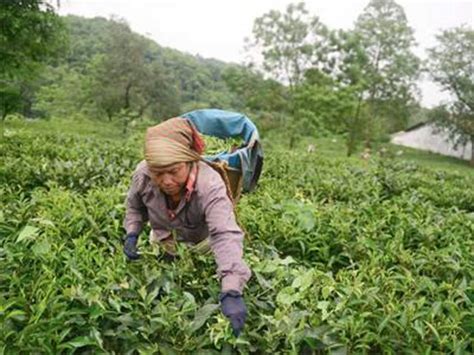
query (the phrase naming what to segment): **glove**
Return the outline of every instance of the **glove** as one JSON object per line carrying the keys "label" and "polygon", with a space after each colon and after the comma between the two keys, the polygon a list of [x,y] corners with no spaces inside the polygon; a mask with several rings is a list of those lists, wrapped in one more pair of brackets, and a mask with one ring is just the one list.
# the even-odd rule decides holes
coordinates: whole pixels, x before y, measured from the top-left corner
{"label": "glove", "polygon": [[240,333],[244,325],[246,319],[247,313],[246,307],[241,294],[236,291],[232,290],[224,293],[221,293],[219,299],[221,303],[222,313],[228,318],[230,322],[235,336],[239,336]]}
{"label": "glove", "polygon": [[125,254],[128,258],[130,260],[137,260],[140,256],[137,251],[137,249],[138,235],[134,233],[130,233],[125,237],[124,241],[124,245],[123,249]]}

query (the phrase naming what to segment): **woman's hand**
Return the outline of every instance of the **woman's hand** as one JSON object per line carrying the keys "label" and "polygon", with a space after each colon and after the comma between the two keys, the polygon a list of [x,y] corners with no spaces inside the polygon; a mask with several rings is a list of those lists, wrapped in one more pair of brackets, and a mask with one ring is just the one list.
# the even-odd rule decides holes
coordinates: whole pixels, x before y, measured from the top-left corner
{"label": "woman's hand", "polygon": [[243,328],[246,319],[247,313],[246,307],[241,294],[239,292],[231,290],[223,293],[219,297],[223,314],[228,318],[230,322],[235,336],[239,336],[240,333]]}
{"label": "woman's hand", "polygon": [[134,233],[127,234],[124,240],[123,249],[125,254],[128,258],[130,260],[137,260],[140,256],[137,251],[137,249],[138,235]]}

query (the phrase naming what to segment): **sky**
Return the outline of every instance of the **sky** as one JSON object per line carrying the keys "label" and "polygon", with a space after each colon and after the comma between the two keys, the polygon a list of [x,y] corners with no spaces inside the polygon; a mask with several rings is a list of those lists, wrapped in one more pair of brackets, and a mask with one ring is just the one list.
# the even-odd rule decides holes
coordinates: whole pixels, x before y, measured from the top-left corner
{"label": "sky", "polygon": [[[87,17],[101,16],[108,18],[113,15],[118,16],[126,20],[134,31],[144,35],[161,45],[192,54],[198,54],[207,58],[215,58],[223,61],[240,63],[245,59],[244,38],[250,36],[254,19],[273,9],[283,11],[291,0],[62,0],[59,13],[63,15],[72,14]],[[426,58],[425,49],[435,45],[435,35],[441,29],[452,28],[464,24],[474,28],[474,0],[396,0],[404,8],[409,24],[415,30],[415,37],[419,46],[414,52],[421,57]],[[318,16],[321,21],[331,29],[351,29],[358,16],[370,0],[306,0],[306,6],[312,14]],[[431,107],[446,99],[447,95],[441,92],[435,84],[425,78],[419,82],[422,96],[421,101],[424,106]]]}

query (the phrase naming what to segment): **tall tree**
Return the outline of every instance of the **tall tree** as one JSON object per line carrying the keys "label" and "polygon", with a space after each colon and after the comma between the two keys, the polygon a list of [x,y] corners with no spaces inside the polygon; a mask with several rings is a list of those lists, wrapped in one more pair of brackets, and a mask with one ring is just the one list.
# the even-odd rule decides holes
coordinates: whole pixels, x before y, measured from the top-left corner
{"label": "tall tree", "polygon": [[286,92],[285,87],[280,83],[272,79],[264,79],[262,75],[254,72],[244,67],[235,65],[231,66],[224,70],[222,77],[231,92],[235,94],[235,100],[234,105],[236,109],[259,111],[281,111],[285,109],[286,100],[285,96]]}
{"label": "tall tree", "polygon": [[364,57],[363,65],[358,66],[358,73],[361,77],[359,81],[362,98],[368,104],[368,113],[365,134],[366,145],[369,147],[374,135],[374,128],[379,120],[388,114],[387,118],[392,128],[398,126],[394,121],[406,120],[407,117],[395,116],[393,112],[398,112],[406,105],[411,105],[416,91],[416,86],[415,82],[419,74],[419,60],[415,55],[412,50],[415,45],[413,31],[409,25],[403,8],[393,0],[371,0],[361,15],[357,19],[354,32],[355,36],[353,40],[359,41],[359,46],[364,49]]}
{"label": "tall tree", "polygon": [[[168,104],[163,101],[165,97],[171,102],[176,102],[174,98],[178,96],[175,89],[172,89],[164,74],[164,70],[158,62],[153,60],[150,50],[150,44],[148,40],[132,32],[127,24],[121,20],[114,20],[105,46],[106,50],[105,54],[96,55],[92,71],[95,79],[95,83],[91,93],[96,104],[107,116],[111,121],[114,116],[140,118],[148,108],[156,112],[168,112],[162,108]],[[166,94],[172,92],[173,99]],[[154,104],[160,107],[150,108]]]}
{"label": "tall tree", "polygon": [[298,116],[307,117],[313,116],[306,125],[301,128],[308,134],[312,128],[314,134],[323,131],[330,131],[338,134],[351,132],[355,133],[361,124],[354,124],[354,118],[353,114],[356,103],[353,86],[343,85],[329,75],[317,69],[311,69],[306,72],[304,83],[298,87],[295,96],[295,105],[297,109]]}
{"label": "tall tree", "polygon": [[[98,84],[96,94],[101,106],[105,109],[109,119],[122,109],[126,110],[130,110],[135,103],[141,82],[148,80],[145,62],[145,55],[147,48],[147,44],[144,39],[134,35],[127,24],[121,20],[115,20],[109,35],[109,39],[106,46],[106,54],[102,58],[98,65],[96,76]],[[137,108],[133,107],[140,111],[141,107]]]}
{"label": "tall tree", "polygon": [[22,96],[23,89],[27,82],[35,79],[43,63],[48,59],[59,53],[65,44],[65,38],[61,19],[55,12],[55,8],[46,0],[24,0],[22,1],[0,1],[0,8],[0,111],[2,119],[10,112],[21,107],[25,102]]}
{"label": "tall tree", "polygon": [[438,45],[429,50],[429,67],[431,76],[435,82],[441,85],[442,89],[451,94],[451,100],[441,108],[449,114],[439,114],[440,119],[439,123],[449,129],[451,136],[457,144],[464,144],[469,141],[472,143],[471,165],[474,165],[474,31],[466,26],[462,26],[452,29],[444,31],[437,36]]}
{"label": "tall tree", "polygon": [[311,16],[303,2],[289,4],[284,12],[272,10],[255,20],[252,33],[253,37],[248,43],[248,50],[251,55],[258,53],[260,57],[251,64],[258,69],[260,60],[264,71],[273,78],[288,85],[288,99],[286,119],[283,124],[288,135],[290,149],[294,146],[297,136],[301,134],[301,129],[309,123],[316,127],[318,122],[309,122],[317,118],[309,113],[302,115],[295,105],[295,96],[298,86],[302,83],[306,71],[310,68],[320,68],[326,59],[327,29],[316,16]]}
{"label": "tall tree", "polygon": [[[358,35],[353,31],[337,30],[329,34],[330,43],[328,56],[330,60],[326,62],[326,66],[323,71],[314,71],[316,77],[309,72],[307,83],[316,87],[320,94],[314,97],[326,101],[328,97],[334,97],[334,106],[332,111],[338,115],[332,114],[334,123],[338,130],[342,128],[346,136],[347,155],[351,156],[355,151],[364,134],[364,130],[367,125],[367,105],[365,100],[367,84],[364,69],[368,63],[368,57]],[[315,108],[320,105],[316,101]]]}
{"label": "tall tree", "polygon": [[249,41],[249,51],[256,50],[263,58],[263,70],[277,79],[288,83],[291,91],[300,83],[303,78],[306,69],[313,66],[317,63],[318,47],[322,48],[321,44],[325,41],[326,27],[315,17],[310,15],[303,2],[288,5],[285,13],[273,10],[256,19],[253,28],[253,39]]}

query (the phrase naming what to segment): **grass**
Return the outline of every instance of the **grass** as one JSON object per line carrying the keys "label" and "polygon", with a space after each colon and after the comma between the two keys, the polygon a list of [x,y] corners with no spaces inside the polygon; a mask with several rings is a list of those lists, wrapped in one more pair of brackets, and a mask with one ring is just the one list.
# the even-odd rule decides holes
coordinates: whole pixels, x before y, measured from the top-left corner
{"label": "grass", "polygon": [[67,133],[114,139],[124,138],[121,132],[121,128],[116,125],[106,122],[95,120],[82,119],[76,120],[70,120],[53,118],[46,120],[41,119],[25,120],[16,119],[2,123],[2,134],[12,134],[13,131],[18,130],[23,130],[35,132],[39,134],[48,134],[52,133],[61,134]]}
{"label": "grass", "polygon": [[[470,165],[469,161],[446,156],[430,152],[388,143],[379,143],[372,151],[372,155],[378,154],[383,147],[391,157],[398,161],[407,161],[412,162],[426,168],[437,171],[455,172],[472,176],[474,176],[474,167]],[[360,145],[358,149],[351,157],[347,157],[347,149],[345,143],[345,138],[341,136],[335,136],[331,137],[320,137],[316,138],[306,137],[299,139],[296,145],[293,149],[302,153],[306,153],[309,146],[314,144],[314,152],[313,154],[334,159],[347,161],[355,165],[365,166],[367,162],[362,157],[363,149]],[[263,146],[271,149],[274,146],[279,146],[289,140],[284,137],[277,135],[269,135],[263,139]]]}
{"label": "grass", "polygon": [[425,167],[452,172],[456,171],[457,172],[463,174],[468,174],[474,176],[474,167],[470,165],[469,161],[468,161],[430,152],[415,149],[411,148],[393,145],[395,148],[403,151],[403,159],[413,161]]}

